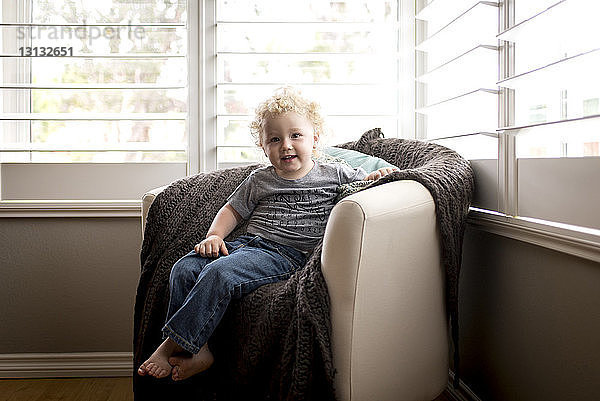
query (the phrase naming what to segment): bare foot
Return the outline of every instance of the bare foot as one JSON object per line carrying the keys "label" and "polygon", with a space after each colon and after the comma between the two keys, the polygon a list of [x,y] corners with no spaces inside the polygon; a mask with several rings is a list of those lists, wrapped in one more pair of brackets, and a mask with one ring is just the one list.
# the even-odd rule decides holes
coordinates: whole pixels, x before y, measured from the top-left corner
{"label": "bare foot", "polygon": [[214,357],[206,344],[204,344],[198,353],[194,354],[190,357],[174,356],[168,359],[168,363],[173,366],[172,371],[172,379],[175,381],[183,380],[208,369],[214,363]]}
{"label": "bare foot", "polygon": [[167,338],[156,350],[138,369],[138,374],[142,376],[149,375],[158,378],[163,378],[169,375],[172,367],[169,363],[169,357],[174,353],[183,350],[176,343],[169,338]]}

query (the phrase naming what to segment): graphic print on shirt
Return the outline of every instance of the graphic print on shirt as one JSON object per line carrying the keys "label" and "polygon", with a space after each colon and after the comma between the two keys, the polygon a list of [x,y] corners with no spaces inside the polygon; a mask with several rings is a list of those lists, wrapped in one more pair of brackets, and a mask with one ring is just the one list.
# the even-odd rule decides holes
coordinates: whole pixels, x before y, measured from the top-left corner
{"label": "graphic print on shirt", "polygon": [[269,207],[270,212],[267,218],[268,224],[275,227],[286,228],[301,233],[323,234],[328,218],[328,208],[325,207],[328,197],[325,190],[318,188],[309,188],[305,189],[295,189],[285,194],[275,194],[264,199],[264,201]]}

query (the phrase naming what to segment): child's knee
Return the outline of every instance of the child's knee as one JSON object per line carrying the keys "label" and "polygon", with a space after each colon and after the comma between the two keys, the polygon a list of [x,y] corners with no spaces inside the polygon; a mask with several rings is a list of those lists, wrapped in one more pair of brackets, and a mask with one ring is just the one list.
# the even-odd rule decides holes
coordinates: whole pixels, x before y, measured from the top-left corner
{"label": "child's knee", "polygon": [[176,262],[173,266],[170,273],[170,281],[172,282],[176,281],[177,282],[187,281],[194,282],[196,278],[200,272],[208,262],[201,257],[192,255],[187,255]]}
{"label": "child's knee", "polygon": [[220,286],[229,288],[234,284],[232,278],[231,266],[227,263],[219,258],[208,264],[202,274],[205,280],[215,283],[215,285],[220,285]]}

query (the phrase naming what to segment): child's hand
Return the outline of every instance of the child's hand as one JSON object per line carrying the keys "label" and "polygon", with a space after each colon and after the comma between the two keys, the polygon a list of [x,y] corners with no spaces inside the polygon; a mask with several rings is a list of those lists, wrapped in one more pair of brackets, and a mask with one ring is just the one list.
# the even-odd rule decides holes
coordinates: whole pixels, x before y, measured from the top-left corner
{"label": "child's hand", "polygon": [[369,174],[365,179],[366,180],[376,180],[395,171],[399,171],[399,169],[395,167],[386,167],[377,170]]}
{"label": "child's hand", "polygon": [[228,251],[224,242],[223,239],[216,235],[211,235],[202,241],[194,247],[194,251],[199,254],[203,257],[212,257],[217,258],[219,255],[219,250],[223,256],[228,256]]}

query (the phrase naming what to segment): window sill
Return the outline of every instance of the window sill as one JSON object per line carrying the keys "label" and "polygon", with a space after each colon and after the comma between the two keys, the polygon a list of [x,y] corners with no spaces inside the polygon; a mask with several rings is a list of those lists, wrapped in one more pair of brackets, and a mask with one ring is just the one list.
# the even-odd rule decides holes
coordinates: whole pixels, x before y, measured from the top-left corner
{"label": "window sill", "polygon": [[579,227],[518,217],[509,216],[499,213],[475,208],[471,208],[467,221],[472,227],[495,234],[544,247],[590,260],[600,263],[600,230]]}
{"label": "window sill", "polygon": [[85,218],[92,217],[141,217],[141,200],[82,200],[60,201],[6,201],[0,201],[0,218],[33,218],[52,217],[56,218],[71,217],[81,217]]}

